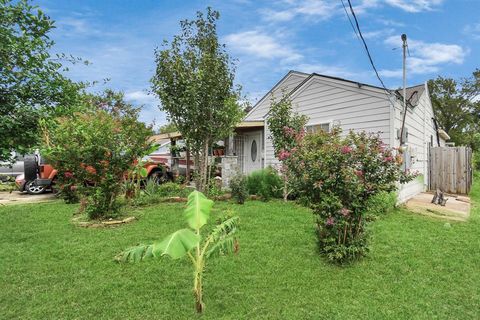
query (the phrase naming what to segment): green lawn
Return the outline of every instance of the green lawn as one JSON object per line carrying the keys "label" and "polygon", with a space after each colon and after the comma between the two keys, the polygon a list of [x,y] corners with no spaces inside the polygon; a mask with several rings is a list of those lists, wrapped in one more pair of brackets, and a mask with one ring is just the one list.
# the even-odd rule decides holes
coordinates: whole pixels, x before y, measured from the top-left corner
{"label": "green lawn", "polygon": [[[233,206],[241,218],[240,251],[237,256],[216,258],[208,264],[205,276],[205,313],[203,319],[480,319],[480,184],[476,183],[472,196],[478,201],[469,223],[453,223],[450,229],[444,226],[445,222],[411,214],[400,210],[372,224],[371,252],[368,257],[349,267],[341,268],[327,264],[317,253],[311,213],[302,207],[277,201],[267,202],[249,202],[242,206],[220,203],[215,205],[217,216],[221,209]],[[120,266],[112,260],[114,255],[130,245],[157,239],[184,226],[181,204],[165,204],[145,209],[140,213],[140,220],[132,224],[110,229],[82,229],[71,224],[70,219],[76,206],[57,203],[0,207],[0,319],[194,319],[192,292],[192,271],[188,260],[174,261],[167,259]]]}

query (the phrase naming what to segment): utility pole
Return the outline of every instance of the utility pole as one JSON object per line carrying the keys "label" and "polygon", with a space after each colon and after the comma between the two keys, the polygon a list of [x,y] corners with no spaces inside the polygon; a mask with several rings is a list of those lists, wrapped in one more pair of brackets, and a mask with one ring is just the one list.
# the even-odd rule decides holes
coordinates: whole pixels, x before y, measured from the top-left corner
{"label": "utility pole", "polygon": [[404,133],[405,125],[407,110],[406,87],[406,61],[407,39],[407,35],[402,33],[401,37],[403,44],[402,43],[403,55],[403,108],[404,106],[402,123],[400,135],[400,147],[401,147],[405,144],[404,137]]}

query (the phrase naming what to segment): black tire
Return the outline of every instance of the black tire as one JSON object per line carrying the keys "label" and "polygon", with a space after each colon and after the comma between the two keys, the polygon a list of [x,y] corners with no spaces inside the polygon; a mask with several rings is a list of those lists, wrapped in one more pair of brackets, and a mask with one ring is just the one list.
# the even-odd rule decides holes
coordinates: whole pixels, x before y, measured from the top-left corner
{"label": "black tire", "polygon": [[35,156],[26,156],[24,159],[24,172],[25,180],[29,182],[34,180],[37,179],[38,171],[38,165],[37,160]]}
{"label": "black tire", "polygon": [[34,180],[30,181],[28,181],[25,185],[25,190],[28,194],[32,195],[36,195],[43,194],[46,190],[46,186],[38,186],[34,184]]}
{"label": "black tire", "polygon": [[153,170],[150,174],[147,179],[155,181],[159,185],[164,183],[170,181],[169,177],[168,176],[164,171],[160,170],[156,169],[158,170]]}

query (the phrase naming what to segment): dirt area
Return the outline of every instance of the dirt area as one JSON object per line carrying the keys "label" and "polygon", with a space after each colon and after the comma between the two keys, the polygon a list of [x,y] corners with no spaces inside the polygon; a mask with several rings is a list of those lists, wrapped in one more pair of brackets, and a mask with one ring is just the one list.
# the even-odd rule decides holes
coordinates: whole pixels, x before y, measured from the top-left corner
{"label": "dirt area", "polygon": [[55,199],[55,195],[52,193],[47,193],[39,195],[30,195],[26,193],[21,193],[17,191],[10,192],[12,193],[6,192],[0,192],[0,205],[25,204],[23,203],[33,203],[49,201]]}
{"label": "dirt area", "polygon": [[446,195],[447,201],[445,206],[436,205],[431,203],[433,197],[433,193],[422,193],[410,199],[406,204],[406,207],[411,211],[420,214],[434,217],[454,221],[466,221],[470,214],[470,198],[466,196],[462,196]]}

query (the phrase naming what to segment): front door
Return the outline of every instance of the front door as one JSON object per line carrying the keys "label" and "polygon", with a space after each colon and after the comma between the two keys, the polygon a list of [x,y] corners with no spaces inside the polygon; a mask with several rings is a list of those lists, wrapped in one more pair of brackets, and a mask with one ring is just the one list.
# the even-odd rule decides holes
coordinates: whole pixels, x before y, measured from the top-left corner
{"label": "front door", "polygon": [[255,132],[245,133],[244,148],[244,173],[247,174],[251,173],[253,171],[260,170],[262,167],[262,135],[260,130]]}

